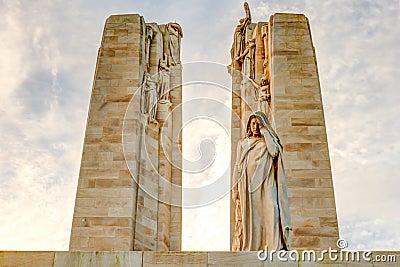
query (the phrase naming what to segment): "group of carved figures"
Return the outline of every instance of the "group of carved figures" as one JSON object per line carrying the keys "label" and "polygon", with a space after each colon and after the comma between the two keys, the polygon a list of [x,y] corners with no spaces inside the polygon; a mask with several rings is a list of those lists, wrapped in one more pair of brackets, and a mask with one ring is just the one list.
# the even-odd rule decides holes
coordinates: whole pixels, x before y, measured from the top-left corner
{"label": "group of carved figures", "polygon": [[[255,82],[255,52],[256,46],[255,39],[251,39],[246,42],[246,31],[251,23],[251,17],[248,5],[246,1],[244,5],[246,17],[241,19],[235,30],[233,43],[231,51],[232,62],[231,67],[242,73],[242,81],[241,85],[244,90],[252,90],[255,94],[256,105],[257,110],[247,120],[245,137],[238,142],[236,164],[234,165],[232,178],[233,186],[231,194],[235,209],[235,225],[232,240],[232,250],[236,251],[281,250],[290,250],[290,242],[289,233],[292,229],[286,185],[286,176],[282,159],[283,147],[277,134],[271,124],[272,115],[269,108],[271,99],[270,91],[269,72],[266,68],[268,64],[267,54],[265,52],[264,71],[259,83]],[[264,46],[268,43],[264,40]]]}
{"label": "group of carved figures", "polygon": [[[235,207],[235,224],[232,242],[233,251],[252,250],[273,250],[290,249],[290,242],[289,233],[292,229],[286,185],[286,176],[282,159],[283,147],[277,134],[270,123],[270,89],[268,75],[263,76],[258,84],[255,80],[255,54],[256,44],[254,39],[246,40],[246,31],[251,22],[250,10],[246,1],[244,5],[246,17],[241,19],[235,30],[234,40],[231,51],[232,61],[232,67],[240,71],[243,75],[242,85],[249,83],[256,93],[257,111],[249,117],[246,126],[246,136],[238,142],[236,163],[233,170],[233,185],[231,197]],[[169,91],[170,87],[170,67],[180,63],[180,39],[182,35],[182,31],[179,25],[175,23],[166,24],[166,33],[164,37],[164,57],[158,62],[158,73],[153,80],[149,73],[150,51],[151,41],[155,34],[152,28],[148,28],[146,36],[146,68],[141,89],[141,112],[149,115],[149,121],[156,120],[157,104],[170,101]],[[268,65],[264,61],[264,67]]]}
{"label": "group of carved figures", "polygon": [[263,63],[264,70],[264,74],[261,78],[259,84],[255,80],[255,64],[256,42],[254,38],[250,39],[246,41],[246,37],[248,28],[251,24],[251,15],[248,3],[245,1],[244,6],[246,17],[240,19],[234,33],[234,39],[231,50],[231,61],[232,59],[231,67],[241,72],[243,79],[242,84],[250,83],[252,88],[255,90],[255,98],[258,110],[263,111],[271,120],[271,116],[269,108],[271,99],[270,94],[270,84],[269,79],[267,47],[268,43],[266,38],[267,34],[263,33],[264,43],[263,41],[265,59]]}
{"label": "group of carved figures", "polygon": [[142,114],[149,114],[149,121],[155,121],[156,117],[157,110],[157,106],[158,102],[163,103],[170,102],[170,70],[165,59],[161,59],[159,63],[159,72],[152,78],[150,74],[146,71],[144,74],[143,82],[141,86],[141,102],[140,104]]}
{"label": "group of carved figures", "polygon": [[166,103],[170,102],[170,67],[180,64],[180,40],[183,36],[182,30],[179,24],[175,23],[168,23],[165,27],[165,33],[163,36],[163,58],[158,61],[158,73],[152,76],[149,74],[150,66],[150,58],[152,41],[156,32],[150,25],[146,27],[145,49],[146,61],[145,71],[143,77],[143,82],[141,86],[141,96],[140,109],[143,114],[148,114],[150,121],[156,121],[157,105],[159,103]]}

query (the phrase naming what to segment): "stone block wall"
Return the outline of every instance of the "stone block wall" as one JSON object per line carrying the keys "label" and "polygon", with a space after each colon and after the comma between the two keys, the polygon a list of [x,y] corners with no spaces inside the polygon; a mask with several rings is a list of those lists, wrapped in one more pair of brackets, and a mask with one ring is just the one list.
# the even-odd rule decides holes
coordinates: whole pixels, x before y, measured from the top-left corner
{"label": "stone block wall", "polygon": [[[181,89],[182,73],[180,65],[171,66],[170,83],[172,103],[159,105],[159,111],[155,121],[150,121],[147,114],[141,112],[141,87],[146,70],[154,80],[158,80],[158,65],[164,54],[164,42],[165,26],[154,23],[146,23],[141,15],[115,15],[108,18],[105,25],[102,41],[98,56],[89,110],[71,234],[70,251],[100,251],[163,250],[180,249],[181,237],[181,206],[171,207],[171,182],[181,184],[181,174],[179,165],[173,167],[170,161],[172,155],[179,164],[181,156],[179,148],[180,143],[181,115],[180,108],[182,94]],[[151,28],[153,32],[148,54],[146,51],[146,26]],[[181,204],[181,190],[175,190],[174,195]]]}
{"label": "stone block wall", "polygon": [[[104,30],[101,46],[99,51],[89,110],[80,171],[70,242],[70,250],[90,251],[95,250],[132,250],[133,246],[134,207],[135,191],[136,186],[125,161],[122,139],[124,117],[130,100],[139,103],[139,98],[131,99],[138,89],[140,84],[143,71],[141,64],[143,56],[142,49],[144,19],[138,15],[123,15],[108,17]],[[131,121],[133,129],[140,129],[140,120]],[[132,144],[138,138],[139,130],[132,134]],[[138,159],[133,157],[133,161]]]}
{"label": "stone block wall", "polygon": [[[254,59],[255,65],[255,81],[258,83],[262,75],[270,77],[271,107],[274,117],[277,132],[284,147],[283,157],[287,176],[287,185],[293,230],[291,234],[291,248],[296,249],[326,249],[330,247],[335,248],[339,235],[335,202],[323,109],[316,58],[308,20],[303,14],[283,14],[277,13],[270,17],[269,22],[254,23],[247,28],[247,42],[249,36],[255,40],[256,46]],[[241,77],[240,71],[234,70],[232,74],[232,160],[233,165],[235,161],[237,141],[244,137],[245,131],[245,123],[251,112],[257,110],[256,99],[252,96],[254,89],[251,84],[244,82],[245,77]],[[234,203],[231,203],[231,234],[234,226],[233,216]]]}
{"label": "stone block wall", "polygon": [[293,232],[292,247],[298,249],[325,249],[329,247],[336,247],[336,242],[339,237],[335,202],[325,123],[316,58],[308,20],[304,15],[290,14],[275,14],[272,19],[272,44],[271,51],[272,63],[271,76],[272,100],[277,130],[284,146],[284,156],[290,207],[292,215]]}

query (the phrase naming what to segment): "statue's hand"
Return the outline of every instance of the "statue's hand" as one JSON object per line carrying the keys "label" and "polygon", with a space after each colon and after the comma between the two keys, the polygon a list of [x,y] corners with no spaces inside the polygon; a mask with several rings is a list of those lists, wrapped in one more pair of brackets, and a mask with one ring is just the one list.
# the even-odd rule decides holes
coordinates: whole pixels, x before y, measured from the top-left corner
{"label": "statue's hand", "polygon": [[261,119],[257,118],[259,126],[259,128],[261,131],[264,127],[265,129],[265,127]]}

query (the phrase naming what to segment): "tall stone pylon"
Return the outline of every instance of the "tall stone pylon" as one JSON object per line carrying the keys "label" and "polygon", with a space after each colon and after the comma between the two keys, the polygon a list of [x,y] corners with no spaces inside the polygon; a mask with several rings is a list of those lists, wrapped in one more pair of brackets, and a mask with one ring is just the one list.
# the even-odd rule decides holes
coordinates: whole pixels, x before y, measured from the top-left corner
{"label": "tall stone pylon", "polygon": [[182,194],[180,189],[182,177],[181,168],[181,137],[180,133],[182,122],[181,104],[182,100],[182,72],[180,58],[180,43],[183,36],[181,27],[176,23],[161,25],[154,23],[146,23],[141,15],[112,15],[106,21],[97,60],[88,116],[70,240],[70,251],[123,251],[142,250],[165,251],[181,249],[181,214]]}
{"label": "tall stone pylon", "polygon": [[[290,232],[291,249],[309,249],[322,250],[330,247],[335,248],[339,235],[336,209],[326,131],[317,63],[308,20],[304,15],[276,13],[270,17],[268,22],[252,23],[249,9],[245,3],[246,18],[241,19],[235,30],[231,54],[233,63],[228,68],[232,78],[231,164],[232,170],[236,159],[236,148],[238,143],[246,134],[246,121],[253,112],[262,109],[268,116],[283,145],[283,156],[286,173],[286,182],[293,230]],[[231,200],[231,234],[232,242],[236,223],[235,214],[235,202]]]}

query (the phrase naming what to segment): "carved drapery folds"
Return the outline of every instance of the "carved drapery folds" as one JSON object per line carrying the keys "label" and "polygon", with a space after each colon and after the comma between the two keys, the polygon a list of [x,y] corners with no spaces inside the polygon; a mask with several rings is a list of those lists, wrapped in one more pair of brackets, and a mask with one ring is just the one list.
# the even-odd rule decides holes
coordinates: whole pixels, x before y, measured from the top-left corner
{"label": "carved drapery folds", "polygon": [[[233,42],[231,50],[231,64],[228,69],[232,77],[232,95],[233,101],[239,98],[241,104],[233,106],[233,110],[242,123],[236,125],[242,125],[247,121],[247,128],[239,127],[240,136],[232,139],[232,147],[238,146],[236,154],[236,163],[233,168],[232,176],[231,231],[231,249],[235,251],[246,250],[274,249],[288,249],[290,245],[289,232],[291,225],[286,192],[285,177],[280,156],[281,151],[275,155],[273,152],[276,147],[280,146],[279,139],[274,131],[274,121],[271,106],[270,69],[270,51],[268,22],[251,23],[250,7],[245,2],[244,7],[246,16],[240,20],[234,31]],[[253,130],[249,132],[250,114],[257,114],[257,120],[259,124],[261,119],[263,127],[257,129],[263,133],[250,135]],[[258,189],[250,190],[255,180],[260,181]],[[274,145],[268,144],[273,139],[278,141]],[[276,200],[276,195],[285,196]],[[275,180],[282,176],[281,180]]]}
{"label": "carved drapery folds", "polygon": [[[261,110],[271,118],[270,110],[271,102],[269,83],[270,78],[268,31],[268,23],[251,23],[251,15],[249,6],[246,1],[244,4],[245,17],[241,18],[234,32],[233,43],[231,49],[231,62],[229,71],[232,75],[234,69],[238,71],[241,75],[241,80],[240,84],[245,96],[254,95],[254,104],[249,103],[253,110]],[[255,82],[259,79],[259,83]],[[258,63],[258,69],[256,66]]]}
{"label": "carved drapery folds", "polygon": [[144,60],[145,58],[143,80],[141,87],[141,105],[140,107],[142,114],[148,115],[150,121],[156,121],[158,104],[170,104],[171,101],[170,96],[170,84],[171,68],[175,67],[181,64],[180,59],[180,49],[181,39],[183,36],[182,27],[177,23],[176,22],[163,25],[146,25],[146,32],[144,42]]}
{"label": "carved drapery folds", "polygon": [[165,51],[167,52],[169,64],[173,66],[180,64],[180,48],[181,38],[183,38],[183,34],[182,29],[180,25],[176,23],[168,23],[166,26],[165,42],[166,46],[164,50]]}
{"label": "carved drapery folds", "polygon": [[269,80],[266,76],[262,76],[258,85],[253,79],[249,79],[256,91],[256,94],[257,110],[262,112],[267,115],[267,117],[270,122],[273,120],[272,115],[271,108],[270,110],[271,103],[271,99],[270,84]]}
{"label": "carved drapery folds", "polygon": [[242,71],[245,79],[247,78],[254,79],[255,69],[255,48],[256,44],[254,39],[250,39],[250,40],[246,42],[246,48],[241,55],[239,55],[236,59],[236,61],[241,63],[242,65]]}
{"label": "carved drapery folds", "polygon": [[146,26],[145,44],[146,63],[146,71],[149,71],[150,63],[150,49],[152,41],[154,37],[154,31],[152,27],[153,26]]}
{"label": "carved drapery folds", "polygon": [[269,67],[269,63],[268,42],[268,25],[264,25],[261,27],[261,31],[263,44],[264,60],[263,65],[264,72],[264,76],[268,78],[270,77]]}
{"label": "carved drapery folds", "polygon": [[159,69],[158,76],[159,74],[158,81],[158,88],[157,93],[158,91],[158,97],[159,101],[164,103],[166,102],[170,102],[170,69],[168,66],[167,57],[168,56],[164,55],[164,59],[160,59],[159,65]]}
{"label": "carved drapery folds", "polygon": [[141,111],[143,114],[147,114],[149,115],[149,119],[150,121],[154,121],[156,116],[157,108],[157,87],[158,85],[156,81],[152,80],[150,74],[146,72],[144,75],[144,79],[143,83],[141,87]]}
{"label": "carved drapery folds", "polygon": [[239,20],[239,24],[236,26],[234,34],[234,39],[231,50],[231,62],[232,60],[231,67],[232,67],[238,70],[241,70],[242,62],[243,64],[243,59],[242,55],[245,50],[246,40],[246,32],[248,27],[251,23],[251,16],[249,7],[247,2],[244,3],[245,14],[246,12],[246,17]]}

